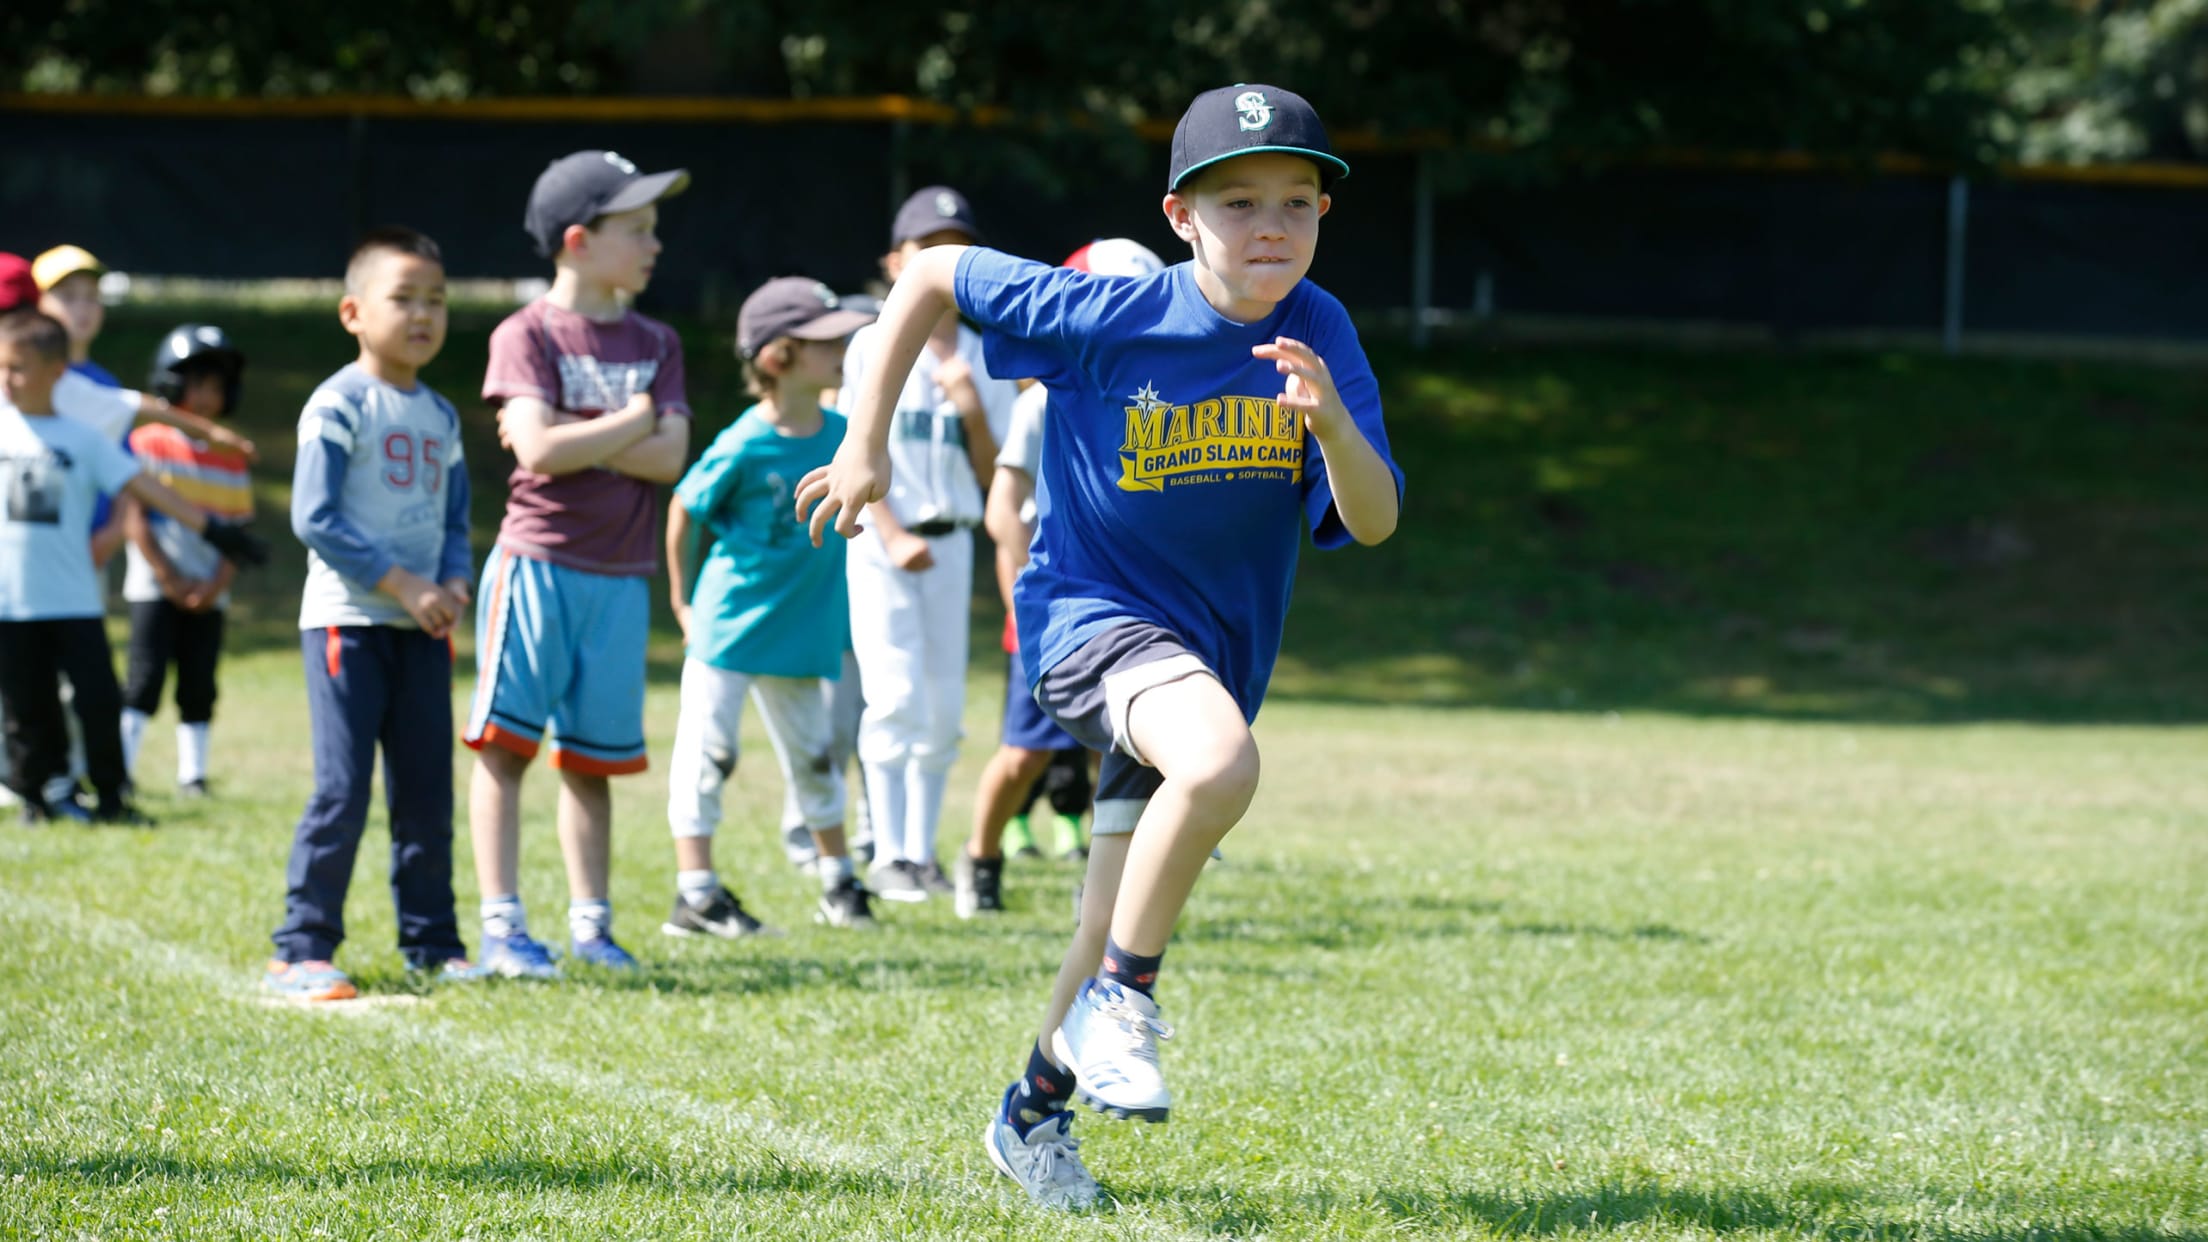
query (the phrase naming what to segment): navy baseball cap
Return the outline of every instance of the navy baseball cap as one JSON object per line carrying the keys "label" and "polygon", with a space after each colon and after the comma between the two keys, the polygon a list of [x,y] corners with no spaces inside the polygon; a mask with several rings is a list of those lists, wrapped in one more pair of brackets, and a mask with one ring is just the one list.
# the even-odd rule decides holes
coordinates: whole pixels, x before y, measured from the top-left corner
{"label": "navy baseball cap", "polygon": [[793,276],[771,279],[746,298],[738,314],[737,347],[742,358],[754,358],[767,345],[782,336],[811,341],[839,340],[875,319],[875,313],[848,308],[826,284],[806,277]]}
{"label": "navy baseball cap", "polygon": [[941,230],[954,229],[964,233],[976,243],[984,240],[966,196],[951,187],[938,185],[922,188],[908,197],[895,216],[890,244],[893,249],[909,240],[916,240]]}
{"label": "navy baseball cap", "polygon": [[1185,112],[1173,133],[1168,191],[1177,191],[1194,173],[1224,160],[1251,153],[1274,152],[1300,155],[1317,163],[1322,189],[1350,172],[1348,164],[1333,153],[1323,123],[1305,98],[1281,88],[1260,84],[1237,84],[1200,93]]}
{"label": "navy baseball cap", "polygon": [[525,214],[524,229],[533,240],[540,255],[550,258],[560,251],[565,230],[572,225],[586,225],[600,216],[637,209],[682,192],[690,183],[690,174],[683,169],[647,174],[639,172],[635,164],[613,151],[589,150],[576,152],[551,162],[534,184]]}

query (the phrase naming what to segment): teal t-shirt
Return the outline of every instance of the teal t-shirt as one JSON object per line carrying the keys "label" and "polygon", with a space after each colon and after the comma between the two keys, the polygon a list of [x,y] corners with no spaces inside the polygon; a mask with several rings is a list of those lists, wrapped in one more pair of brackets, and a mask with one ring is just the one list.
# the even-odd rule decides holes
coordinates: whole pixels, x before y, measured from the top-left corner
{"label": "teal t-shirt", "polygon": [[821,429],[807,437],[788,436],[759,416],[755,405],[719,434],[677,485],[676,498],[703,528],[699,538],[706,546],[692,592],[693,621],[688,656],[716,667],[753,675],[834,678],[840,674],[849,626],[844,539],[831,538],[814,548],[805,525],[795,517],[794,491],[806,472],[829,463],[845,434],[846,418],[824,410]]}

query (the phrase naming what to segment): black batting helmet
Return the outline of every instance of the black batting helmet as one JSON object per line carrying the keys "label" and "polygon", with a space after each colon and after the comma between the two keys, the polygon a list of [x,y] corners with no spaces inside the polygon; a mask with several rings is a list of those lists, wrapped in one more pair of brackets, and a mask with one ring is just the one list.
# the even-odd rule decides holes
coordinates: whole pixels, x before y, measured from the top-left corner
{"label": "black batting helmet", "polygon": [[220,327],[208,324],[181,324],[165,334],[155,352],[149,372],[148,389],[172,403],[182,399],[186,371],[217,370],[223,377],[225,393],[224,414],[234,411],[240,398],[245,357]]}

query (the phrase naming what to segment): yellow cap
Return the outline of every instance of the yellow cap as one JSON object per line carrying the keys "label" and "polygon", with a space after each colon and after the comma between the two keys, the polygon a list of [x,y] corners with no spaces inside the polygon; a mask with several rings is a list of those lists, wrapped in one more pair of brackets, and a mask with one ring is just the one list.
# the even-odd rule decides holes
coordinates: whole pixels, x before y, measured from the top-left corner
{"label": "yellow cap", "polygon": [[42,292],[50,290],[68,276],[81,272],[89,272],[95,275],[105,274],[108,269],[89,252],[78,246],[65,244],[50,249],[37,256],[32,265],[34,279]]}

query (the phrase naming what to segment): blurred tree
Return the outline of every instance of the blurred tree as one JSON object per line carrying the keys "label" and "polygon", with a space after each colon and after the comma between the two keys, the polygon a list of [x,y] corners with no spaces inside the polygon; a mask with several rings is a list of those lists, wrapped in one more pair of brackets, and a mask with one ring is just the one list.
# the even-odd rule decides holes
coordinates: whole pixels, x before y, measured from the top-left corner
{"label": "blurred tree", "polygon": [[2015,144],[2023,158],[2035,161],[2078,162],[2141,158],[2198,160],[2208,157],[2208,0],[2072,0],[2062,20],[2043,23],[2035,32],[2035,50],[2028,67],[2008,84]]}
{"label": "blurred tree", "polygon": [[314,0],[243,10],[221,0],[12,0],[0,14],[0,89],[238,96],[401,93],[421,98],[622,93],[704,93],[779,96],[907,94],[967,109],[1001,108],[1040,137],[1001,157],[1063,169],[1070,153],[1117,162],[1141,159],[1131,124],[1174,116],[1196,89],[1246,78],[1292,85],[1312,97],[1336,127],[1432,136],[1525,165],[1568,153],[1576,162],[1656,147],[1791,150],[1858,156],[1891,150],[1968,164],[2000,158],[2025,143],[2034,112],[2062,110],[2058,122],[2108,106],[2123,114],[2093,128],[2136,135],[2110,149],[2159,150],[2167,135],[2200,129],[2203,0],[1243,0],[1121,0],[1107,7],[1050,0],[955,0],[939,5],[823,0],[396,0],[373,6]]}

